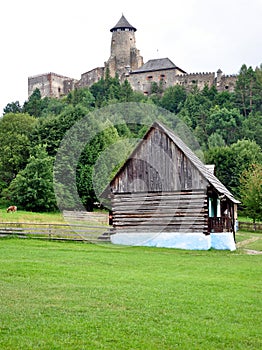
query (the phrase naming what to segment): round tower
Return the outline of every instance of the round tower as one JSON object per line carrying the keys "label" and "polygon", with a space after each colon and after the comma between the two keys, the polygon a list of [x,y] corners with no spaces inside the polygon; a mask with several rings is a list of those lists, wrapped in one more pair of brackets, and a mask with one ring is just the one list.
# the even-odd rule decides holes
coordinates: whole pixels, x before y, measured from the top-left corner
{"label": "round tower", "polygon": [[136,28],[131,25],[126,19],[123,14],[120,19],[114,27],[109,30],[112,32],[111,47],[111,52],[109,60],[106,62],[105,67],[108,68],[111,76],[115,76],[116,72],[122,80],[130,70],[134,70],[138,68],[143,65],[143,59],[140,55],[139,51],[136,47],[136,41],[135,36]]}

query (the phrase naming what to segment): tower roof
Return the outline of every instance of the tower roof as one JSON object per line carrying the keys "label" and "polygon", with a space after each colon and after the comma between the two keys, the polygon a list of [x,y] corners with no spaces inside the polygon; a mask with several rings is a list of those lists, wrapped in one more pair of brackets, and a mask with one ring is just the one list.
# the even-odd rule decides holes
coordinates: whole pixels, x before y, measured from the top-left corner
{"label": "tower roof", "polygon": [[122,16],[115,26],[109,30],[112,32],[115,31],[118,29],[127,29],[131,30],[130,29],[134,31],[134,33],[137,29],[130,24],[126,19],[122,13]]}

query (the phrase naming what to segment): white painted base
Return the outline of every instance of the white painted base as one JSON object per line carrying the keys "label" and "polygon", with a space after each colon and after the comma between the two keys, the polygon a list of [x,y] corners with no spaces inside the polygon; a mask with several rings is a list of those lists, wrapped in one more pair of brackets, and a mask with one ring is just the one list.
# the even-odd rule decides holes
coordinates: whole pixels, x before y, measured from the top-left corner
{"label": "white painted base", "polygon": [[180,233],[174,232],[146,233],[140,232],[138,233],[119,233],[111,235],[111,242],[114,244],[134,246],[140,246],[161,247],[182,249],[191,250],[207,250],[211,248],[225,250],[235,250],[236,248],[232,233],[212,233],[211,235],[207,236],[201,233]]}
{"label": "white painted base", "polygon": [[213,249],[222,250],[228,250],[232,251],[236,250],[236,245],[234,239],[233,233],[231,232],[223,232],[219,233],[211,233],[211,246]]}

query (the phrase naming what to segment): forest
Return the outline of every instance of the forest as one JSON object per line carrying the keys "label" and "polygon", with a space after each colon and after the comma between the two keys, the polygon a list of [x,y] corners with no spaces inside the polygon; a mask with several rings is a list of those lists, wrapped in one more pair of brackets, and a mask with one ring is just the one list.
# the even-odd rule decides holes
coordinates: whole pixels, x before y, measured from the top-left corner
{"label": "forest", "polygon": [[[237,198],[241,200],[241,209],[256,221],[262,218],[262,66],[254,69],[243,64],[239,72],[234,92],[218,92],[214,86],[210,88],[206,87],[200,91],[194,86],[188,91],[182,84],[164,89],[160,84],[152,83],[151,94],[147,96],[133,90],[127,81],[120,85],[118,76],[112,78],[108,71],[105,77],[90,87],[73,90],[68,95],[58,99],[42,97],[38,88],[22,105],[19,101],[9,103],[4,109],[3,116],[0,120],[0,202],[4,205],[14,204],[28,211],[54,211],[58,209],[77,209],[82,206],[91,212],[99,202],[97,186],[102,188],[119,166],[124,159],[118,159],[119,151],[115,149],[114,145],[121,142],[123,152],[127,155],[132,147],[132,141],[142,137],[148,126],[148,116],[142,114],[134,107],[137,118],[133,121],[125,117],[125,105],[130,104],[137,106],[145,106],[147,111],[152,109],[152,121],[154,117],[154,108],[160,109],[162,122],[174,129],[178,120],[182,122],[199,144],[205,163],[215,165],[215,174]],[[115,121],[105,116],[111,108]],[[98,180],[94,182],[94,173],[99,168]],[[54,185],[55,179],[61,177],[65,180]],[[70,146],[62,142],[66,136]],[[98,111],[106,111],[101,118]]]}

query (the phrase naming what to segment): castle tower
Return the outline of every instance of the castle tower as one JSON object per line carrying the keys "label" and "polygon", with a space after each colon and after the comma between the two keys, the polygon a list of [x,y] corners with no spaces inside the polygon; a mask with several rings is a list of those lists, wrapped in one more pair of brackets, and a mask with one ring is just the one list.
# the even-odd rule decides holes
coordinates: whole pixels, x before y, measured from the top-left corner
{"label": "castle tower", "polygon": [[117,72],[121,80],[123,80],[130,70],[135,70],[143,65],[143,59],[140,55],[140,51],[136,47],[136,43],[135,34],[136,30],[126,19],[123,14],[122,16],[116,25],[109,30],[112,32],[111,47],[111,54],[109,60],[105,64],[105,68],[109,68],[110,74],[113,78]]}

